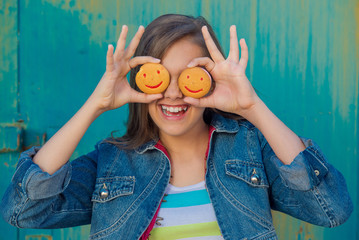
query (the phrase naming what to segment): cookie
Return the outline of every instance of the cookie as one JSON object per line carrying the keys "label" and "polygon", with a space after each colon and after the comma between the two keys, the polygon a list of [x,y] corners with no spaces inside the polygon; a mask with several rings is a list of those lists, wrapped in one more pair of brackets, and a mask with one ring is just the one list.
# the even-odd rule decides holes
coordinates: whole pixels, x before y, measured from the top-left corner
{"label": "cookie", "polygon": [[136,79],[136,84],[141,91],[148,94],[156,94],[165,91],[168,86],[170,81],[170,77],[169,73],[166,68],[162,65],[158,63],[147,63],[143,65],[142,65],[136,76],[135,81]]}
{"label": "cookie", "polygon": [[209,73],[204,69],[200,67],[195,67],[193,68],[189,68],[184,70],[180,75],[178,82],[179,87],[182,93],[186,96],[194,98],[200,98],[204,96],[210,91],[211,87],[211,77]]}

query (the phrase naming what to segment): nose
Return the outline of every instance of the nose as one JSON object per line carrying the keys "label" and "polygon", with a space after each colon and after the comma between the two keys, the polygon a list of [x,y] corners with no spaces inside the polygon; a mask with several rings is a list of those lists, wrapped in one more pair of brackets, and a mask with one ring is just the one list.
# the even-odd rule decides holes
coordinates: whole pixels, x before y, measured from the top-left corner
{"label": "nose", "polygon": [[178,84],[177,79],[172,78],[170,81],[170,83],[167,89],[165,90],[164,95],[165,98],[170,98],[168,99],[174,100],[179,98],[183,98],[183,95],[178,86]]}

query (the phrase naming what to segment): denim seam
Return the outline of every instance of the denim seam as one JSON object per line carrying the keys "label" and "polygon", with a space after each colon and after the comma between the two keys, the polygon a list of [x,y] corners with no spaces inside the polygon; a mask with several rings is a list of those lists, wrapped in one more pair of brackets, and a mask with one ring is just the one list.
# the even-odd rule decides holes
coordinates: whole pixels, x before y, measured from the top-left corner
{"label": "denim seam", "polygon": [[29,199],[27,196],[26,198],[22,203],[18,205],[18,207],[14,209],[14,215],[12,221],[17,228],[23,228],[18,224],[18,220],[19,216],[23,211],[23,208],[24,210],[26,204],[29,200]]}
{"label": "denim seam", "polygon": [[312,191],[313,194],[317,200],[317,201],[321,207],[323,211],[326,215],[327,216],[330,223],[330,227],[334,227],[338,225],[333,217],[334,216],[333,211],[329,206],[328,204],[322,196],[319,191],[317,187],[314,187]]}
{"label": "denim seam", "polygon": [[226,160],[225,164],[228,165],[232,163],[236,163],[237,162],[242,165],[249,166],[253,166],[258,167],[262,169],[264,169],[264,165],[262,163],[258,162],[250,162],[238,159],[228,159],[230,160]]}
{"label": "denim seam", "polygon": [[254,188],[265,189],[269,188],[269,186],[263,182],[261,180],[260,184],[256,184],[258,185],[249,182],[243,177],[239,175],[234,174],[229,171],[226,171],[226,174],[231,177],[233,177],[239,180],[244,182],[250,186]]}
{"label": "denim seam", "polygon": [[[215,181],[213,182],[217,185],[218,189],[228,201],[231,205],[238,209],[251,218],[261,225],[268,229],[268,230],[273,229],[273,227],[271,223],[262,218],[252,211],[245,206],[234,197],[225,187],[219,179],[216,172],[215,168],[213,165],[213,161],[211,161],[210,165],[210,169],[211,169],[210,173]],[[253,215],[254,216],[256,217],[254,219]]]}
{"label": "denim seam", "polygon": [[[149,216],[148,214],[147,220],[150,224],[144,224],[144,229],[139,235],[137,239],[141,239],[139,238],[144,234],[151,223],[151,222],[155,216],[155,215],[157,211],[160,207],[165,193],[166,187],[168,186],[169,182],[170,181],[168,181],[163,188],[163,191],[161,196],[160,201],[159,201],[153,205],[155,205],[154,210]],[[142,221],[142,223],[146,222],[147,221]]]}
{"label": "denim seam", "polygon": [[[97,184],[99,184],[106,183],[110,186],[111,185],[110,183],[117,182],[121,181],[124,182],[126,181],[130,186],[130,187],[119,189],[115,191],[113,191],[115,195],[110,198],[105,198],[102,202],[97,195],[92,194],[91,199],[91,201],[102,203],[104,203],[111,200],[121,196],[125,196],[133,194],[136,180],[134,176],[128,176],[126,177],[110,177],[107,181],[107,178],[100,178],[96,180],[95,191],[97,188]],[[111,182],[108,180],[113,180]],[[112,179],[117,179],[115,180]],[[102,181],[97,181],[100,180]]]}
{"label": "denim seam", "polygon": [[142,200],[148,196],[149,192],[151,192],[156,185],[156,182],[157,184],[159,178],[163,175],[165,166],[165,161],[162,161],[156,173],[147,186],[137,198],[131,205],[127,210],[118,220],[109,227],[91,235],[90,234],[90,239],[99,239],[107,236],[123,225],[134,212],[137,207],[142,203]]}
{"label": "denim seam", "polygon": [[80,212],[91,212],[92,210],[92,208],[82,209],[77,209],[65,210],[57,211],[53,210],[54,208],[54,204],[51,205],[52,209],[51,212],[55,214],[61,213],[65,213]]}
{"label": "denim seam", "polygon": [[[252,240],[261,240],[274,239],[278,239],[278,238],[274,229],[268,232],[258,234],[258,235],[253,238],[250,239]],[[269,237],[271,238],[268,238]]]}
{"label": "denim seam", "polygon": [[30,165],[30,166],[25,173],[22,181],[22,186],[24,193],[26,197],[29,197],[27,193],[27,186],[29,182],[30,182],[32,177],[34,176],[36,171],[34,171],[35,165]]}
{"label": "denim seam", "polygon": [[323,167],[323,169],[324,167],[326,171],[329,171],[327,167],[324,163],[325,163],[325,161],[320,154],[317,154],[318,151],[314,149],[311,147],[308,148],[308,153],[310,153],[314,158],[318,160],[318,161]]}
{"label": "denim seam", "polygon": [[21,167],[27,160],[31,160],[31,158],[30,157],[26,157],[23,161],[19,162],[19,164],[17,166],[11,181],[14,181],[14,178]]}
{"label": "denim seam", "polygon": [[118,160],[119,159],[120,151],[119,152],[117,148],[116,150],[116,154],[115,159],[112,164],[110,168],[108,168],[107,173],[105,178],[108,178],[111,173],[113,168],[114,168],[115,164]]}
{"label": "denim seam", "polygon": [[[292,204],[289,204],[285,203],[277,198],[275,196],[272,192],[272,190],[270,190],[271,192],[272,199],[276,202],[284,206],[289,207],[298,207],[301,205],[299,204],[295,204],[297,205]],[[284,181],[282,181],[280,176],[278,174],[277,176],[270,185],[271,186],[275,183],[273,182],[280,181],[281,183]],[[271,187],[270,187],[271,189],[273,188]],[[280,184],[279,182],[278,184]]]}

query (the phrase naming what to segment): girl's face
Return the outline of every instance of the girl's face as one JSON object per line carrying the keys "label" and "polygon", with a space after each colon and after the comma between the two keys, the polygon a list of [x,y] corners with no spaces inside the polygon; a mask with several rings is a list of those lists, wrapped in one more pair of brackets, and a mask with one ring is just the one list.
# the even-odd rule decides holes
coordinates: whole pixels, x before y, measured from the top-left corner
{"label": "girl's face", "polygon": [[152,119],[158,127],[160,132],[160,137],[173,136],[182,136],[194,134],[206,128],[206,125],[203,119],[204,108],[197,108],[185,103],[183,100],[184,97],[178,86],[178,78],[182,71],[187,68],[187,65],[192,59],[204,56],[202,48],[197,45],[188,38],[184,38],[174,43],[167,51],[162,59],[161,63],[170,72],[170,83],[164,94],[163,98],[149,104],[149,113]]}

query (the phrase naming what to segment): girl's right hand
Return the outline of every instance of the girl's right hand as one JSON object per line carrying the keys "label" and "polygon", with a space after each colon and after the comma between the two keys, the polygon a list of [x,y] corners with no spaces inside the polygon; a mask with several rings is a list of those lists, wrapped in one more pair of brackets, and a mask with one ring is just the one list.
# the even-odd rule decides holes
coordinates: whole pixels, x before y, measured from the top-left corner
{"label": "girl's right hand", "polygon": [[156,100],[162,97],[162,94],[147,94],[141,93],[133,89],[129,84],[126,76],[132,68],[148,62],[159,63],[161,60],[148,56],[142,56],[131,58],[135,52],[136,49],[144,32],[144,27],[140,26],[137,32],[130,43],[127,48],[125,48],[127,32],[128,32],[128,27],[124,25],[118,40],[115,52],[114,52],[114,47],[110,44],[108,47],[106,62],[106,71],[96,88],[89,99],[90,103],[95,104],[97,110],[101,113],[110,110],[118,108],[130,102],[148,103]]}

